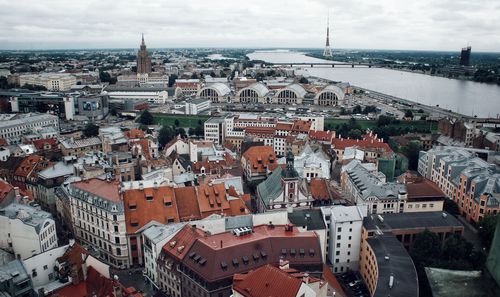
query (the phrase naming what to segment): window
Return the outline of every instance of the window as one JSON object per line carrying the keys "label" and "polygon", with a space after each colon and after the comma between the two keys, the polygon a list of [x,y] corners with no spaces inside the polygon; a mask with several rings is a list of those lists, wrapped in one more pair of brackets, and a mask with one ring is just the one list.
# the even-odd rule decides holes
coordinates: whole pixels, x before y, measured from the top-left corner
{"label": "window", "polygon": [[44,270],[47,270],[48,268],[47,264],[46,266],[45,264],[43,267]]}
{"label": "window", "polygon": [[339,243],[337,243],[336,247],[339,248],[340,248],[341,244]]}
{"label": "window", "polygon": [[340,228],[339,226],[337,229],[337,232],[341,232],[342,230],[341,226]]}
{"label": "window", "polygon": [[115,242],[116,244],[120,244],[120,238],[119,237],[115,237]]}
{"label": "window", "polygon": [[341,235],[338,235],[337,238],[337,240],[340,240],[341,239]]}
{"label": "window", "polygon": [[117,255],[121,255],[121,249],[119,248],[117,248],[116,253]]}
{"label": "window", "polygon": [[337,256],[340,255],[340,251],[336,251],[336,254]]}

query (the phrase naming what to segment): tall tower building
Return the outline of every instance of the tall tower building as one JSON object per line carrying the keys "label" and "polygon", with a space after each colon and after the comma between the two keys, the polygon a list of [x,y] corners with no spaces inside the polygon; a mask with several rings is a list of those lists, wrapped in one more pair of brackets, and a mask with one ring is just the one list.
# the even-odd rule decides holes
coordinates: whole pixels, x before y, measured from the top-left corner
{"label": "tall tower building", "polygon": [[470,62],[471,46],[467,46],[467,47],[462,48],[461,52],[460,63],[461,66],[470,66]]}
{"label": "tall tower building", "polygon": [[323,56],[328,57],[332,57],[332,51],[330,47],[329,34],[329,15],[328,13],[327,24],[326,39],[326,43],[325,48],[323,54]]}
{"label": "tall tower building", "polygon": [[142,40],[139,51],[138,50],[137,57],[137,74],[150,74],[152,70],[151,62],[151,58],[149,56],[145,43],[144,39],[144,35],[142,33]]}

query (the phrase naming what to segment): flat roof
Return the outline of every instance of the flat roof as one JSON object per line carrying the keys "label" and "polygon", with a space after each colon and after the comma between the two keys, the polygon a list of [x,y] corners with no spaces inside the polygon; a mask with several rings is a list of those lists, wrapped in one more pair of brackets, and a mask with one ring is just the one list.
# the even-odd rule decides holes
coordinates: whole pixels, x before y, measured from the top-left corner
{"label": "flat roof", "polygon": [[298,227],[307,227],[307,230],[322,230],[326,229],[321,211],[321,209],[304,209],[296,210],[294,209],[292,213],[288,213],[288,220],[293,224]]}
{"label": "flat roof", "polygon": [[[446,212],[414,212],[412,213],[398,213],[376,214],[372,214],[364,218],[363,225],[367,230],[376,230],[378,226],[379,230],[388,231],[398,229],[425,229],[445,227],[459,228],[463,228],[463,225],[453,216]],[[383,218],[382,222],[379,217]]]}
{"label": "flat roof", "polygon": [[[367,241],[375,254],[378,270],[378,278],[377,285],[374,292],[373,297],[401,296],[408,297],[418,297],[418,278],[415,267],[411,258],[406,250],[400,242],[392,235],[384,235],[376,237],[368,238]],[[389,285],[392,276],[393,282],[392,289]]]}

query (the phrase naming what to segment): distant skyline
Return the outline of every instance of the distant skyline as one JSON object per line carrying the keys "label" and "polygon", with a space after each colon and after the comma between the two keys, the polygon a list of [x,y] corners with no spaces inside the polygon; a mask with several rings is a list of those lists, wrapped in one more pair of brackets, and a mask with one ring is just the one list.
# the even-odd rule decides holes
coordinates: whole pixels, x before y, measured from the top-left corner
{"label": "distant skyline", "polygon": [[207,0],[162,1],[158,0],[140,1],[69,1],[53,0],[35,1],[31,0],[19,1],[0,0],[0,50],[19,49],[33,50],[40,49],[67,49],[138,48],[143,31],[148,48],[226,47],[235,48],[322,48],[325,44],[327,11],[330,11],[330,42],[333,49],[374,49],[407,50],[459,51],[461,47],[471,44],[473,52],[500,52],[500,3],[496,0],[423,0],[408,2],[399,0],[380,0],[376,2],[365,0],[277,0],[273,1],[255,0],[239,1]]}

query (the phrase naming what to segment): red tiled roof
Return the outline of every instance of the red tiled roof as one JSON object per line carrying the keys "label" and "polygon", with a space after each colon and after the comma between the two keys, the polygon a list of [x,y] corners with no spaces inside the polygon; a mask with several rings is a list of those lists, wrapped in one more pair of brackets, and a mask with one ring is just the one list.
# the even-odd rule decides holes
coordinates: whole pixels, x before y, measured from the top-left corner
{"label": "red tiled roof", "polygon": [[312,198],[316,200],[327,200],[331,199],[328,188],[328,185],[326,180],[318,179],[312,179],[310,182],[310,189]]}
{"label": "red tiled roof", "polygon": [[293,127],[293,123],[282,123],[278,122],[276,125],[276,130],[291,131],[292,127]]}
{"label": "red tiled roof", "polygon": [[245,128],[245,134],[249,134],[253,135],[254,134],[263,135],[265,134],[270,135],[274,135],[276,129],[272,127],[262,127],[250,126]]}
{"label": "red tiled roof", "polygon": [[200,209],[199,209],[197,197],[195,187],[184,187],[180,188],[175,188],[174,191],[176,199],[179,219],[182,221],[196,220],[201,219]]}
{"label": "red tiled roof", "polygon": [[267,297],[271,296],[290,297],[296,297],[302,283],[303,281],[275,267],[268,264],[250,272],[244,275],[238,274],[233,277],[233,289],[245,297]]}
{"label": "red tiled roof", "polygon": [[133,129],[125,132],[124,131],[125,136],[129,139],[145,138],[145,132],[139,129]]}
{"label": "red tiled roof", "polygon": [[336,278],[327,265],[323,265],[323,277],[328,283],[335,291],[335,296],[338,297],[347,297],[347,296],[342,287]]}
{"label": "red tiled roof", "polygon": [[57,139],[53,138],[47,138],[49,139],[45,139],[33,140],[33,144],[37,150],[43,150],[46,145],[52,149],[53,149],[57,146],[58,142]]}
{"label": "red tiled roof", "polygon": [[[187,254],[194,257],[186,257],[182,263],[202,278],[209,282],[230,278],[237,273],[243,273],[266,264],[278,264],[280,259],[284,258],[289,261],[291,266],[306,266],[312,269],[317,266],[321,267],[321,250],[317,233],[311,232],[299,232],[296,227],[279,225],[271,226],[263,225],[254,227],[251,233],[245,235],[237,236],[227,232],[203,237],[196,240]],[[299,256],[300,251],[304,252],[304,256]],[[282,254],[283,249],[287,254]],[[295,254],[291,256],[292,250]]]}
{"label": "red tiled roof", "polygon": [[275,153],[273,147],[269,146],[254,146],[247,149],[242,156],[246,159],[250,166],[250,170],[253,172],[266,172],[266,168],[271,171],[277,167],[277,162]]}
{"label": "red tiled roof", "polygon": [[119,182],[114,180],[112,181],[107,181],[96,178],[86,180],[72,183],[73,187],[80,189],[93,194],[110,201],[120,201],[120,195],[118,190]]}
{"label": "red tiled roof", "polygon": [[388,144],[383,142],[383,140],[375,137],[367,133],[362,140],[354,139],[333,138],[332,143],[333,148],[343,150],[348,147],[356,146],[362,148],[372,148],[384,150],[386,152],[392,152],[392,150]]}
{"label": "red tiled roof", "polygon": [[3,202],[3,201],[7,195],[12,192],[14,188],[8,183],[2,180],[0,180],[0,203]]}
{"label": "red tiled roof", "polygon": [[443,199],[446,197],[443,191],[433,182],[426,178],[422,177],[418,177],[412,180],[407,179],[406,187],[408,199],[423,199],[430,198]]}
{"label": "red tiled roof", "polygon": [[169,222],[179,222],[179,217],[177,211],[177,204],[173,188],[169,186],[161,186],[156,189],[152,188],[127,190],[123,193],[124,208],[127,233],[134,233],[148,223],[153,220],[165,225]]}
{"label": "red tiled roof", "polygon": [[26,157],[23,160],[16,169],[14,174],[17,176],[27,177],[35,168],[37,164],[37,163],[43,158],[37,155],[31,155]]}
{"label": "red tiled roof", "polygon": [[138,150],[136,146],[140,146],[142,156],[147,160],[152,160],[152,158],[150,154],[149,140],[147,139],[139,139],[141,140],[133,141],[130,143],[132,147],[133,151],[133,154],[136,155],[138,154]]}
{"label": "red tiled roof", "polygon": [[292,132],[305,133],[309,133],[307,132],[311,129],[312,123],[311,121],[299,120],[295,120],[293,123]]}
{"label": "red tiled roof", "polygon": [[309,138],[313,140],[324,141],[328,141],[330,142],[334,137],[335,139],[335,132],[333,131],[316,131],[310,130],[309,133]]}
{"label": "red tiled roof", "polygon": [[182,229],[178,231],[176,235],[168,242],[162,247],[162,250],[169,255],[174,258],[181,261],[186,255],[188,251],[191,247],[197,238],[202,238],[205,234],[201,229],[199,229],[192,225],[186,224]]}
{"label": "red tiled roof", "polygon": [[0,146],[4,146],[8,145],[7,141],[3,138],[0,138]]}

